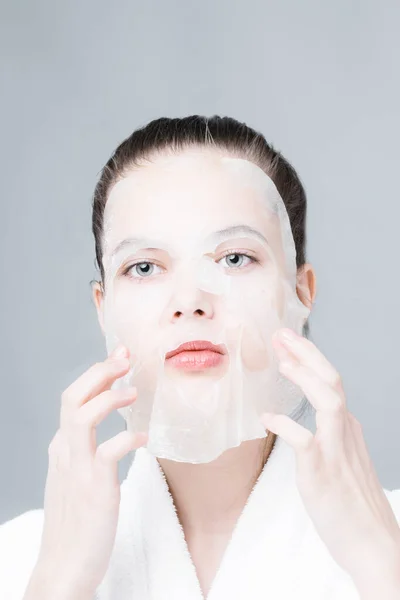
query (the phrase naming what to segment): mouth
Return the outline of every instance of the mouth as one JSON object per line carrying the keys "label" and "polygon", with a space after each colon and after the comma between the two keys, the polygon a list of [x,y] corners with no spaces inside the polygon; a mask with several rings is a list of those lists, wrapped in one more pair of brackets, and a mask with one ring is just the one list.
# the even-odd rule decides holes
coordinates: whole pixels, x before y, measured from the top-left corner
{"label": "mouth", "polygon": [[176,368],[188,370],[201,370],[220,366],[225,360],[227,352],[223,345],[215,345],[208,341],[193,341],[182,344],[174,350],[167,353],[165,357],[165,363]]}

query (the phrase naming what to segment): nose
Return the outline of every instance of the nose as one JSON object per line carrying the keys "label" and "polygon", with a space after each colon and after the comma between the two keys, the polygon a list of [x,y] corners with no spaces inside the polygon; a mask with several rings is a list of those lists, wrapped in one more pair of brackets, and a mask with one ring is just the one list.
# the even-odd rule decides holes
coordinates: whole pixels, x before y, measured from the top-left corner
{"label": "nose", "polygon": [[166,320],[171,323],[177,322],[178,320],[203,318],[210,319],[214,318],[214,310],[212,302],[210,300],[210,294],[194,287],[182,289],[176,290],[166,309],[165,316]]}

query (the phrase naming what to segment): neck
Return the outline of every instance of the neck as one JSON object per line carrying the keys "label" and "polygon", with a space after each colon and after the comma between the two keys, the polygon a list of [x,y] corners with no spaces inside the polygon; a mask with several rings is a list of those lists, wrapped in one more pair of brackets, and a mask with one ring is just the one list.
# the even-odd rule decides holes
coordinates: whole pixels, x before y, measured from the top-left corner
{"label": "neck", "polygon": [[232,528],[241,513],[252,490],[273,448],[277,436],[269,432],[267,438],[256,439],[243,442],[240,446],[229,449],[213,461],[208,463],[196,464],[177,462],[166,459],[157,459],[164,472],[181,524],[185,532],[200,532],[204,534],[215,533],[222,533]]}

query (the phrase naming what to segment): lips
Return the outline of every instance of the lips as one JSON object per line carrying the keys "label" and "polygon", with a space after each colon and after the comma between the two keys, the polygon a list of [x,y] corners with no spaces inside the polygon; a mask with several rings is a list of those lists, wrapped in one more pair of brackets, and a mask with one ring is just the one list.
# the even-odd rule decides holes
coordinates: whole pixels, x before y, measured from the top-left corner
{"label": "lips", "polygon": [[165,359],[167,360],[181,353],[186,352],[194,352],[205,351],[214,352],[222,355],[226,354],[223,345],[215,345],[210,342],[206,341],[191,341],[180,345],[180,346],[175,349],[171,351],[166,354]]}

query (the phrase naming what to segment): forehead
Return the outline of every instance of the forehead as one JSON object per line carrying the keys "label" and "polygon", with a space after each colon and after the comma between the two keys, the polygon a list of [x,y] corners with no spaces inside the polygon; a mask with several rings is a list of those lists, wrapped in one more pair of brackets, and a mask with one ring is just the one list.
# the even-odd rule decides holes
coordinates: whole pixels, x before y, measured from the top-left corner
{"label": "forehead", "polygon": [[104,226],[105,242],[108,247],[125,236],[137,234],[156,237],[207,235],[215,231],[232,225],[245,223],[261,230],[266,236],[273,223],[271,210],[274,185],[267,175],[252,162],[207,150],[193,149],[179,154],[160,156],[128,173],[126,177],[115,184],[110,192],[104,215]]}

